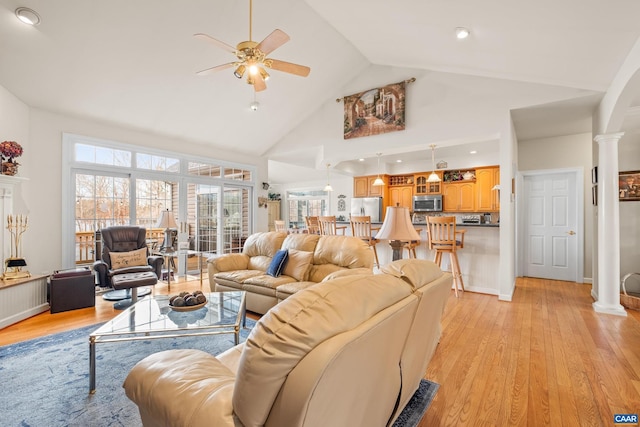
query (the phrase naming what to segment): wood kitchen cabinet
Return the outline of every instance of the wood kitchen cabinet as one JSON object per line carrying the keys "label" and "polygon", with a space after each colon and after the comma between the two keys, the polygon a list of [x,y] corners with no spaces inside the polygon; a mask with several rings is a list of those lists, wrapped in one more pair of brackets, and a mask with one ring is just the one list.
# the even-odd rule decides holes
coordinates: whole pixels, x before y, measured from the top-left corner
{"label": "wood kitchen cabinet", "polygon": [[492,188],[500,183],[500,172],[499,167],[489,167],[485,168],[476,168],[476,210],[483,212],[496,212],[500,210],[499,197],[499,192]]}
{"label": "wood kitchen cabinet", "polygon": [[446,182],[442,184],[443,206],[443,211],[448,212],[475,212],[475,182]]}
{"label": "wood kitchen cabinet", "polygon": [[389,202],[388,206],[398,206],[406,207],[410,210],[412,210],[413,186],[412,185],[408,186],[398,186],[389,188]]}
{"label": "wood kitchen cabinet", "polygon": [[440,182],[427,182],[430,173],[426,174],[419,174],[415,175],[415,194],[420,195],[441,194],[442,190],[442,183],[443,175],[442,171],[438,171],[434,172],[439,176]]}
{"label": "wood kitchen cabinet", "polygon": [[354,197],[382,197],[386,196],[385,191],[388,185],[388,175],[382,175],[380,176],[386,184],[383,186],[373,186],[373,183],[377,177],[377,175],[372,175],[370,176],[362,176],[354,177]]}

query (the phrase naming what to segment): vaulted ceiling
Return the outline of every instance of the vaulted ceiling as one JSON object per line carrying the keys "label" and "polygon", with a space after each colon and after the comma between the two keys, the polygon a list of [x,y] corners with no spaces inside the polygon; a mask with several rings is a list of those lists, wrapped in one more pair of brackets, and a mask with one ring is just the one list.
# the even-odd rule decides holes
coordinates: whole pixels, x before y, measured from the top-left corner
{"label": "vaulted ceiling", "polygon": [[[269,56],[311,67],[311,74],[306,79],[272,70],[267,90],[254,95],[252,87],[233,77],[233,68],[208,76],[196,76],[197,71],[234,60],[231,54],[193,37],[194,33],[206,33],[233,46],[249,37],[249,0],[111,0],[102,2],[81,0],[0,0],[0,84],[31,107],[92,119],[251,154],[263,154],[324,103],[341,96],[340,88],[372,64],[528,82],[605,92],[640,33],[640,4],[637,0],[593,1],[578,0],[519,2],[504,0],[398,0],[393,2],[378,0],[255,0],[253,6],[253,38],[258,41],[278,27],[292,38]],[[525,137],[539,137],[540,121],[544,121],[548,130],[567,122],[582,124],[600,98],[587,96],[584,100],[518,112],[515,121],[518,132]],[[43,22],[35,28],[24,25],[15,18],[14,11],[18,6],[30,7],[40,14]],[[469,28],[472,36],[463,42],[455,39],[454,28],[461,26]],[[248,107],[254,100],[261,104],[257,112]]]}

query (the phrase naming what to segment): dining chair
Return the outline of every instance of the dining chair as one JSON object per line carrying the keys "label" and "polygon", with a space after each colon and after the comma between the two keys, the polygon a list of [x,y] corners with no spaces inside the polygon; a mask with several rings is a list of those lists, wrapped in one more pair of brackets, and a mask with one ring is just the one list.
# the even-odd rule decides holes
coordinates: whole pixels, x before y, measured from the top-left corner
{"label": "dining chair", "polygon": [[287,233],[285,222],[284,220],[274,220],[275,231],[278,232]]}
{"label": "dining chair", "polygon": [[307,226],[308,234],[320,234],[320,229],[318,221],[319,217],[317,216],[306,216],[304,217],[306,228]]}
{"label": "dining chair", "polygon": [[379,227],[372,227],[370,216],[351,216],[350,221],[352,236],[359,238],[369,245],[373,250],[375,259],[375,263],[378,268],[380,267],[376,246],[379,241],[373,237],[373,232],[379,230]]}
{"label": "dining chair", "polygon": [[341,229],[343,236],[346,226],[337,226],[336,216],[320,216],[318,219],[320,230],[320,234],[325,235],[337,235],[337,231]]}
{"label": "dining chair", "polygon": [[[464,247],[464,234],[466,230],[456,230],[456,216],[451,216],[445,217],[427,216],[428,233],[429,243],[429,249],[435,250],[435,255],[434,262],[441,267],[442,254],[447,253],[449,254],[452,273],[454,277],[454,287],[456,298],[458,295],[458,284],[462,292],[464,292],[464,284],[457,255],[457,250]],[[461,236],[458,241],[457,235]]]}

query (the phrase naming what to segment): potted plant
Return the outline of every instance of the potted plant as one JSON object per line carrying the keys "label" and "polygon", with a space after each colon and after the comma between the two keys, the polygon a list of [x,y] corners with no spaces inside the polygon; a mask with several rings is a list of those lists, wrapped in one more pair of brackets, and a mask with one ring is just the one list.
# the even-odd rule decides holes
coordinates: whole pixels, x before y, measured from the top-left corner
{"label": "potted plant", "polygon": [[0,144],[0,155],[2,162],[2,174],[9,175],[15,175],[18,169],[19,163],[13,160],[23,154],[23,149],[20,144],[14,141],[5,141]]}

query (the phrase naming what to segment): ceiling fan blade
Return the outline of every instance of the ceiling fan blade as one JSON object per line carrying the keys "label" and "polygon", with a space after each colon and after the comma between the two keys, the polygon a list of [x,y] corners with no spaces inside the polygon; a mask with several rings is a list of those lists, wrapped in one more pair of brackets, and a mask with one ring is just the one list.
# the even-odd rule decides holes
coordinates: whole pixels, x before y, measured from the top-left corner
{"label": "ceiling fan blade", "polygon": [[293,74],[304,77],[308,76],[310,72],[310,68],[309,67],[291,63],[279,60],[274,59],[270,59],[271,64],[269,68],[276,70]]}
{"label": "ceiling fan blade", "polygon": [[205,34],[201,33],[196,33],[198,34],[194,34],[194,37],[211,43],[231,53],[235,54],[236,50],[237,49],[223,42]]}
{"label": "ceiling fan blade", "polygon": [[290,40],[290,37],[285,33],[281,30],[277,29],[271,33],[262,41],[255,47],[267,55],[272,52],[276,49]]}
{"label": "ceiling fan blade", "polygon": [[255,92],[259,92],[264,90],[267,88],[264,80],[261,75],[260,76],[259,74],[255,77],[253,87],[254,85],[254,90]]}
{"label": "ceiling fan blade", "polygon": [[229,63],[223,64],[200,71],[199,71],[195,74],[199,75],[207,75],[225,69],[233,67],[236,64],[233,62]]}

